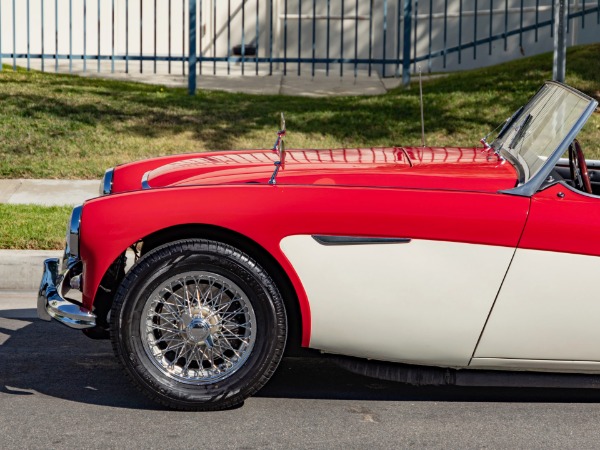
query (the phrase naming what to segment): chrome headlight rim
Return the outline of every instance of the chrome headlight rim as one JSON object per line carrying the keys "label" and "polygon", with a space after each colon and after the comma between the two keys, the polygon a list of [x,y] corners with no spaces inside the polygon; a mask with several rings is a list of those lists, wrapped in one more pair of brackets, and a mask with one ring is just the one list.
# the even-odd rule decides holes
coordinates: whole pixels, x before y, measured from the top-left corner
{"label": "chrome headlight rim", "polygon": [[71,214],[68,224],[67,231],[66,242],[67,246],[66,253],[70,256],[75,258],[79,258],[79,245],[80,229],[83,204],[81,204],[74,207]]}
{"label": "chrome headlight rim", "polygon": [[114,171],[114,167],[113,167],[106,170],[101,182],[99,192],[100,196],[112,194]]}

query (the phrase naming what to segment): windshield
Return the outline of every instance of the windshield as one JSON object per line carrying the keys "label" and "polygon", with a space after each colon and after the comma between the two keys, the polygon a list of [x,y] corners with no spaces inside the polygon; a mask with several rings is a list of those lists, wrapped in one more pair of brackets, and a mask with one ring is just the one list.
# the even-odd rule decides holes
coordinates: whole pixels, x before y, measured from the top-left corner
{"label": "windshield", "polygon": [[553,82],[547,82],[526,105],[516,112],[507,122],[497,137],[491,145],[495,151],[519,166],[521,177],[520,183],[525,183],[537,174],[548,159],[558,150],[562,154],[569,142],[563,142],[573,130],[581,128],[580,118],[584,121],[590,116],[586,113],[595,102],[590,98],[567,86]]}

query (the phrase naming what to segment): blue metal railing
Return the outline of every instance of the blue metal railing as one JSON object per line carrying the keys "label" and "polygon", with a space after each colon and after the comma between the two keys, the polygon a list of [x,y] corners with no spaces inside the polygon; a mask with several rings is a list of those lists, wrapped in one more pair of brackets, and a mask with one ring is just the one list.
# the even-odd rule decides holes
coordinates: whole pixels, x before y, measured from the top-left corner
{"label": "blue metal railing", "polygon": [[[174,64],[181,62],[181,74],[187,74],[190,94],[196,90],[197,78],[209,65],[214,75],[224,70],[230,75],[235,67],[242,74],[272,74],[280,69],[284,75],[314,75],[321,69],[325,75],[356,76],[363,69],[370,76],[375,72],[382,76],[395,75],[407,83],[417,64],[426,61],[428,72],[437,67],[446,68],[449,56],[455,54],[460,66],[471,48],[473,61],[482,56],[477,51],[480,46],[488,46],[488,56],[494,54],[494,42],[502,42],[504,51],[508,51],[509,38],[514,37],[522,53],[527,38],[537,43],[543,28],[553,35],[554,3],[548,0],[486,0],[463,0],[413,0],[248,0],[71,0],[0,0],[0,71],[4,62],[10,59],[15,70],[18,60],[24,60],[29,71],[33,61],[39,61],[41,70],[47,70],[47,60],[54,60],[54,71],[60,71],[61,62],[68,62],[68,71],[73,72],[75,63],[87,73],[89,61],[96,61],[95,71],[107,70],[106,62],[110,62],[110,72],[116,72],[116,63],[122,63],[127,74],[139,63],[139,73],[149,69],[155,74],[165,66],[167,74],[177,70]],[[600,25],[600,0],[592,2],[579,1],[569,6],[569,28]],[[335,65],[339,66],[339,73],[332,70]]]}

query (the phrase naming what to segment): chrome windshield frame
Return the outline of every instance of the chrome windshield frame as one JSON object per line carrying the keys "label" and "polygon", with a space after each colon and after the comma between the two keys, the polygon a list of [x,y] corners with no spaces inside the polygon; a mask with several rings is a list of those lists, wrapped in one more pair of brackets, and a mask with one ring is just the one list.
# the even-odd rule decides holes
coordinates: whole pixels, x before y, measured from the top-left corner
{"label": "chrome windshield frame", "polygon": [[515,168],[519,175],[519,181],[516,187],[509,189],[498,191],[501,193],[520,196],[530,197],[538,191],[554,167],[558,162],[571,143],[576,137],[595,110],[599,103],[590,97],[564,84],[553,81],[549,81],[545,84],[556,84],[575,93],[580,96],[589,100],[589,104],[571,129],[566,135],[555,150],[553,151],[544,164],[532,177],[526,180],[520,175],[524,173],[524,171],[520,164],[512,154],[504,149],[501,149],[500,155],[511,163]]}

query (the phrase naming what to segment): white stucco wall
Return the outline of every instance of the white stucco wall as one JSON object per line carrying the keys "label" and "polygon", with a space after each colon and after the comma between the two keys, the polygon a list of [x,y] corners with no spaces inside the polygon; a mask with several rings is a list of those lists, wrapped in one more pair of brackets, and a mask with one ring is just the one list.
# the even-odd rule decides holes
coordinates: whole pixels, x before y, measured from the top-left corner
{"label": "white stucco wall", "polygon": [[[114,54],[147,55],[185,55],[187,51],[187,0],[70,0],[3,0],[0,4],[0,48],[2,53],[26,53],[39,54],[43,51],[47,54],[61,53],[111,55],[114,42]],[[521,20],[520,0],[478,0],[475,15],[475,0],[448,0],[448,12],[444,20],[444,0],[413,1],[413,14],[417,20],[412,33],[412,52],[421,55],[444,48],[444,21],[446,26],[446,47],[458,45],[460,4],[463,8],[462,43],[488,37],[490,33],[490,5],[493,11],[492,34],[502,33],[505,28],[505,11],[508,10],[507,30],[517,29]],[[552,40],[549,27],[539,29],[537,40],[534,32],[523,33],[521,45],[519,35],[503,40],[498,40],[489,45],[478,46],[476,53],[470,48],[458,53],[449,54],[445,61],[440,57],[421,63],[423,72],[466,69],[501,62],[552,50]],[[331,0],[329,57],[339,58],[343,49],[344,58],[354,58],[356,29],[358,33],[356,56],[365,59],[369,57],[369,1],[359,0],[357,13],[354,0],[345,0],[342,43],[341,0]],[[260,57],[268,57],[270,37],[269,20],[273,3],[273,55],[284,57],[285,0],[245,0],[245,42],[258,42]],[[226,57],[228,49],[227,19],[229,2],[222,0],[196,0],[202,4],[202,16],[198,28],[198,44],[202,44],[203,55]],[[287,43],[287,57],[298,57],[298,25],[302,26],[301,57],[310,58],[313,52],[312,1],[303,0],[300,20],[298,16],[298,0],[288,0]],[[600,41],[600,27],[596,13],[586,16],[584,29],[581,18],[572,21],[568,36],[569,45]],[[382,58],[384,51],[384,0],[373,0],[372,58]],[[402,8],[402,2],[387,0],[387,31],[385,52],[388,59],[397,56],[398,7]],[[316,4],[316,57],[326,57],[327,41],[326,1],[318,0]],[[232,47],[242,42],[241,0],[231,0],[231,25],[229,39]],[[535,23],[535,0],[526,0],[522,19],[524,26]],[[540,0],[539,23],[551,18],[551,0]],[[581,0],[571,0],[572,11],[582,8]],[[397,66],[393,63],[386,67],[386,75],[393,75]],[[296,65],[292,63],[286,65],[290,74],[296,74]],[[598,2],[587,1],[587,9],[597,7]],[[257,12],[260,25],[258,40],[256,34]],[[303,73],[310,73],[310,65],[303,65]],[[344,73],[352,73],[352,65],[346,65]],[[331,65],[332,72],[339,73],[339,66]],[[430,34],[429,19],[430,9],[433,13]],[[87,32],[84,36],[84,6]],[[477,19],[477,35],[474,34],[474,20]],[[13,28],[13,2],[15,6],[15,24]],[[27,27],[27,5],[30,19]],[[381,73],[381,66],[373,66]],[[240,65],[232,62],[233,69]],[[324,69],[324,63],[316,66]]]}

